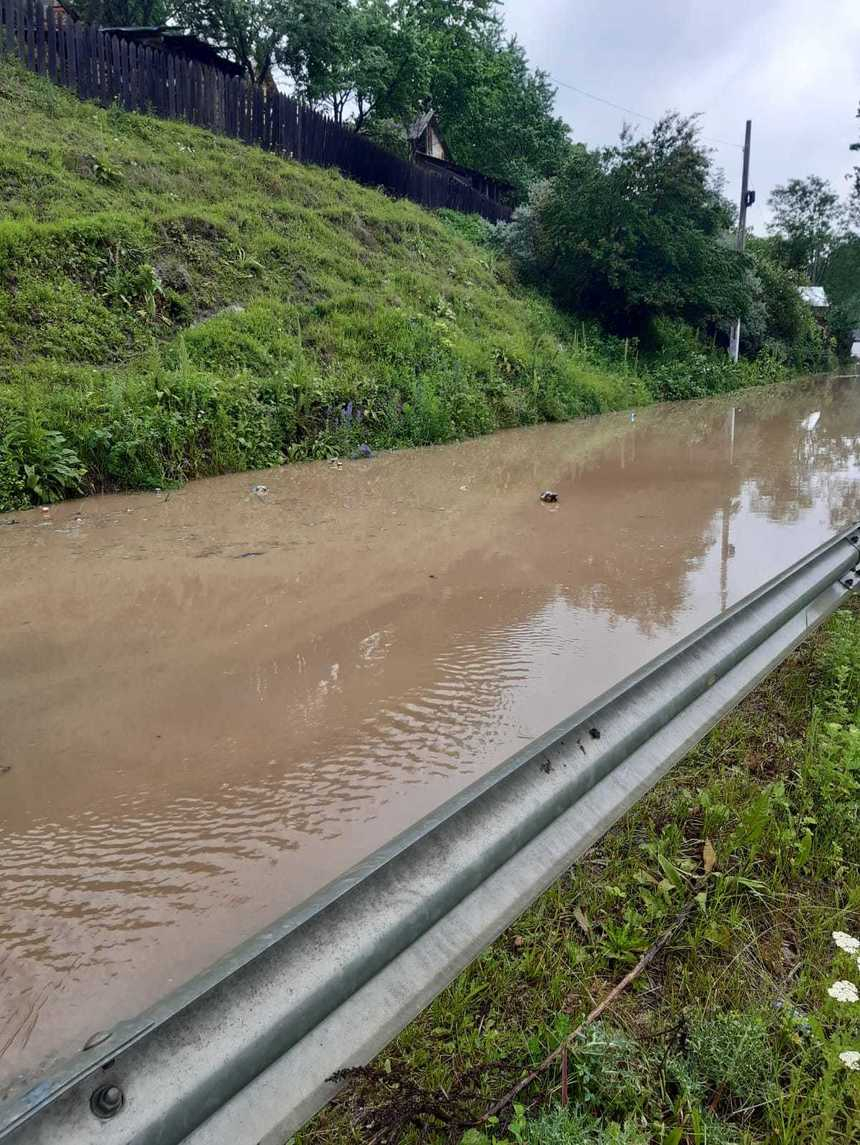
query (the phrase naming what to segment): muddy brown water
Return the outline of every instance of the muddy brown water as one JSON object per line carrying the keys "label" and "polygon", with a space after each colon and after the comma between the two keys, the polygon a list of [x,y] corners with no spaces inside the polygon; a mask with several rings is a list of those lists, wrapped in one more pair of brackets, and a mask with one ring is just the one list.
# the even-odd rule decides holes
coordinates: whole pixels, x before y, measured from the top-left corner
{"label": "muddy brown water", "polygon": [[[131,1015],[211,962],[535,736],[860,517],[860,379],[807,381],[718,399],[503,433],[477,441],[333,465],[320,463],[202,481],[175,492],[101,497],[0,517],[0,1090],[11,1093],[55,1055],[77,1050],[92,1032]],[[545,487],[559,492],[557,505],[540,503]]]}

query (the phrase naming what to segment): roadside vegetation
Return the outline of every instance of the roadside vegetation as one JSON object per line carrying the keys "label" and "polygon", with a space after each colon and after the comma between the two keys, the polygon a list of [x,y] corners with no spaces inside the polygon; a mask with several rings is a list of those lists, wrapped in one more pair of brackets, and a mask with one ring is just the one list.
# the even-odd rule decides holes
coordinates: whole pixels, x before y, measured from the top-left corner
{"label": "roadside vegetation", "polygon": [[[860,608],[857,598],[800,648],[564,877],[462,974],[368,1069],[354,1072],[340,1097],[295,1139],[296,1145],[362,1143],[500,1145],[850,1145],[860,1139],[860,809]],[[656,956],[594,1022],[583,1020],[656,944]],[[533,1071],[537,1075],[488,1120],[485,1115]],[[567,1051],[540,1065],[567,1040]]]}
{"label": "roadside vegetation", "polygon": [[698,396],[784,376],[791,363],[768,351],[734,365],[680,316],[654,318],[646,339],[608,334],[595,321],[564,312],[545,294],[519,282],[498,234],[488,234],[476,219],[430,213],[349,182],[334,172],[307,168],[199,129],[84,103],[6,60],[0,70],[0,510],[97,490],[162,486],[199,476],[372,449],[437,442],[543,420],[558,420],[665,398]]}

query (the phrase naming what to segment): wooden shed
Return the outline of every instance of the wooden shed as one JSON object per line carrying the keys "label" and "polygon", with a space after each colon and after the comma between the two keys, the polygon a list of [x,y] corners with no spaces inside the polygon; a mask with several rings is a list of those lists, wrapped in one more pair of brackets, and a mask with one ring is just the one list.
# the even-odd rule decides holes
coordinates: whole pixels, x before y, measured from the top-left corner
{"label": "wooden shed", "polygon": [[515,190],[512,185],[451,161],[434,110],[430,109],[419,116],[407,130],[412,162],[450,176],[459,182],[500,203],[510,203]]}
{"label": "wooden shed", "polygon": [[444,161],[448,159],[448,152],[441,134],[436,114],[432,108],[419,116],[408,129],[407,136],[413,158],[420,156],[427,156]]}

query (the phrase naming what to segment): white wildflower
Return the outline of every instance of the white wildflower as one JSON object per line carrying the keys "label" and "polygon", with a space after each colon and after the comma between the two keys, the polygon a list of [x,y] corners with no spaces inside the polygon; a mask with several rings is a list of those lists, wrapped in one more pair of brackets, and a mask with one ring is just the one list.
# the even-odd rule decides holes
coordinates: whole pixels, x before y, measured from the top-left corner
{"label": "white wildflower", "polygon": [[846,980],[839,980],[829,987],[827,991],[828,995],[840,1002],[847,1003],[856,1003],[858,1000],[858,990],[855,984]]}
{"label": "white wildflower", "polygon": [[851,1050],[841,1052],[838,1056],[840,1060],[847,1069],[854,1071],[860,1071],[860,1051]]}
{"label": "white wildflower", "polygon": [[845,932],[839,931],[834,931],[832,935],[833,940],[837,947],[849,954],[853,955],[860,953],[860,940]]}

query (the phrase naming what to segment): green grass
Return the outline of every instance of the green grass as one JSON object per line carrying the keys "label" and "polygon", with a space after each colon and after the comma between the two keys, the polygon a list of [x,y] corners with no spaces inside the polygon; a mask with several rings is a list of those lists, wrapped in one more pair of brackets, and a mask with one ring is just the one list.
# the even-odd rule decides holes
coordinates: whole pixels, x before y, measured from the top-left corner
{"label": "green grass", "polygon": [[474,219],[431,213],[347,181],[336,172],[304,167],[199,129],[86,103],[0,59],[0,510],[86,491],[161,486],[196,476],[350,452],[363,442],[379,448],[443,441],[505,427],[643,403],[657,396],[689,396],[772,378],[773,371],[716,357],[666,377],[636,370],[631,348],[559,313],[544,299],[515,285],[508,264],[486,244],[487,229]]}
{"label": "green grass", "polygon": [[[527,913],[477,960],[296,1139],[298,1145],[375,1142],[487,1145],[495,1141],[548,1145],[765,1145],[845,1145],[860,1142],[860,1073],[850,1072],[837,1058],[841,1051],[860,1048],[860,1004],[838,1003],[826,991],[837,978],[860,983],[857,960],[835,948],[830,932],[860,933],[860,606],[856,599],[764,683]],[[656,961],[575,1043],[569,1057],[569,1107],[561,1108],[558,1066],[529,1086],[495,1124],[465,1129],[569,1034],[697,894],[695,912]],[[712,846],[715,862],[706,878],[703,863]]]}

